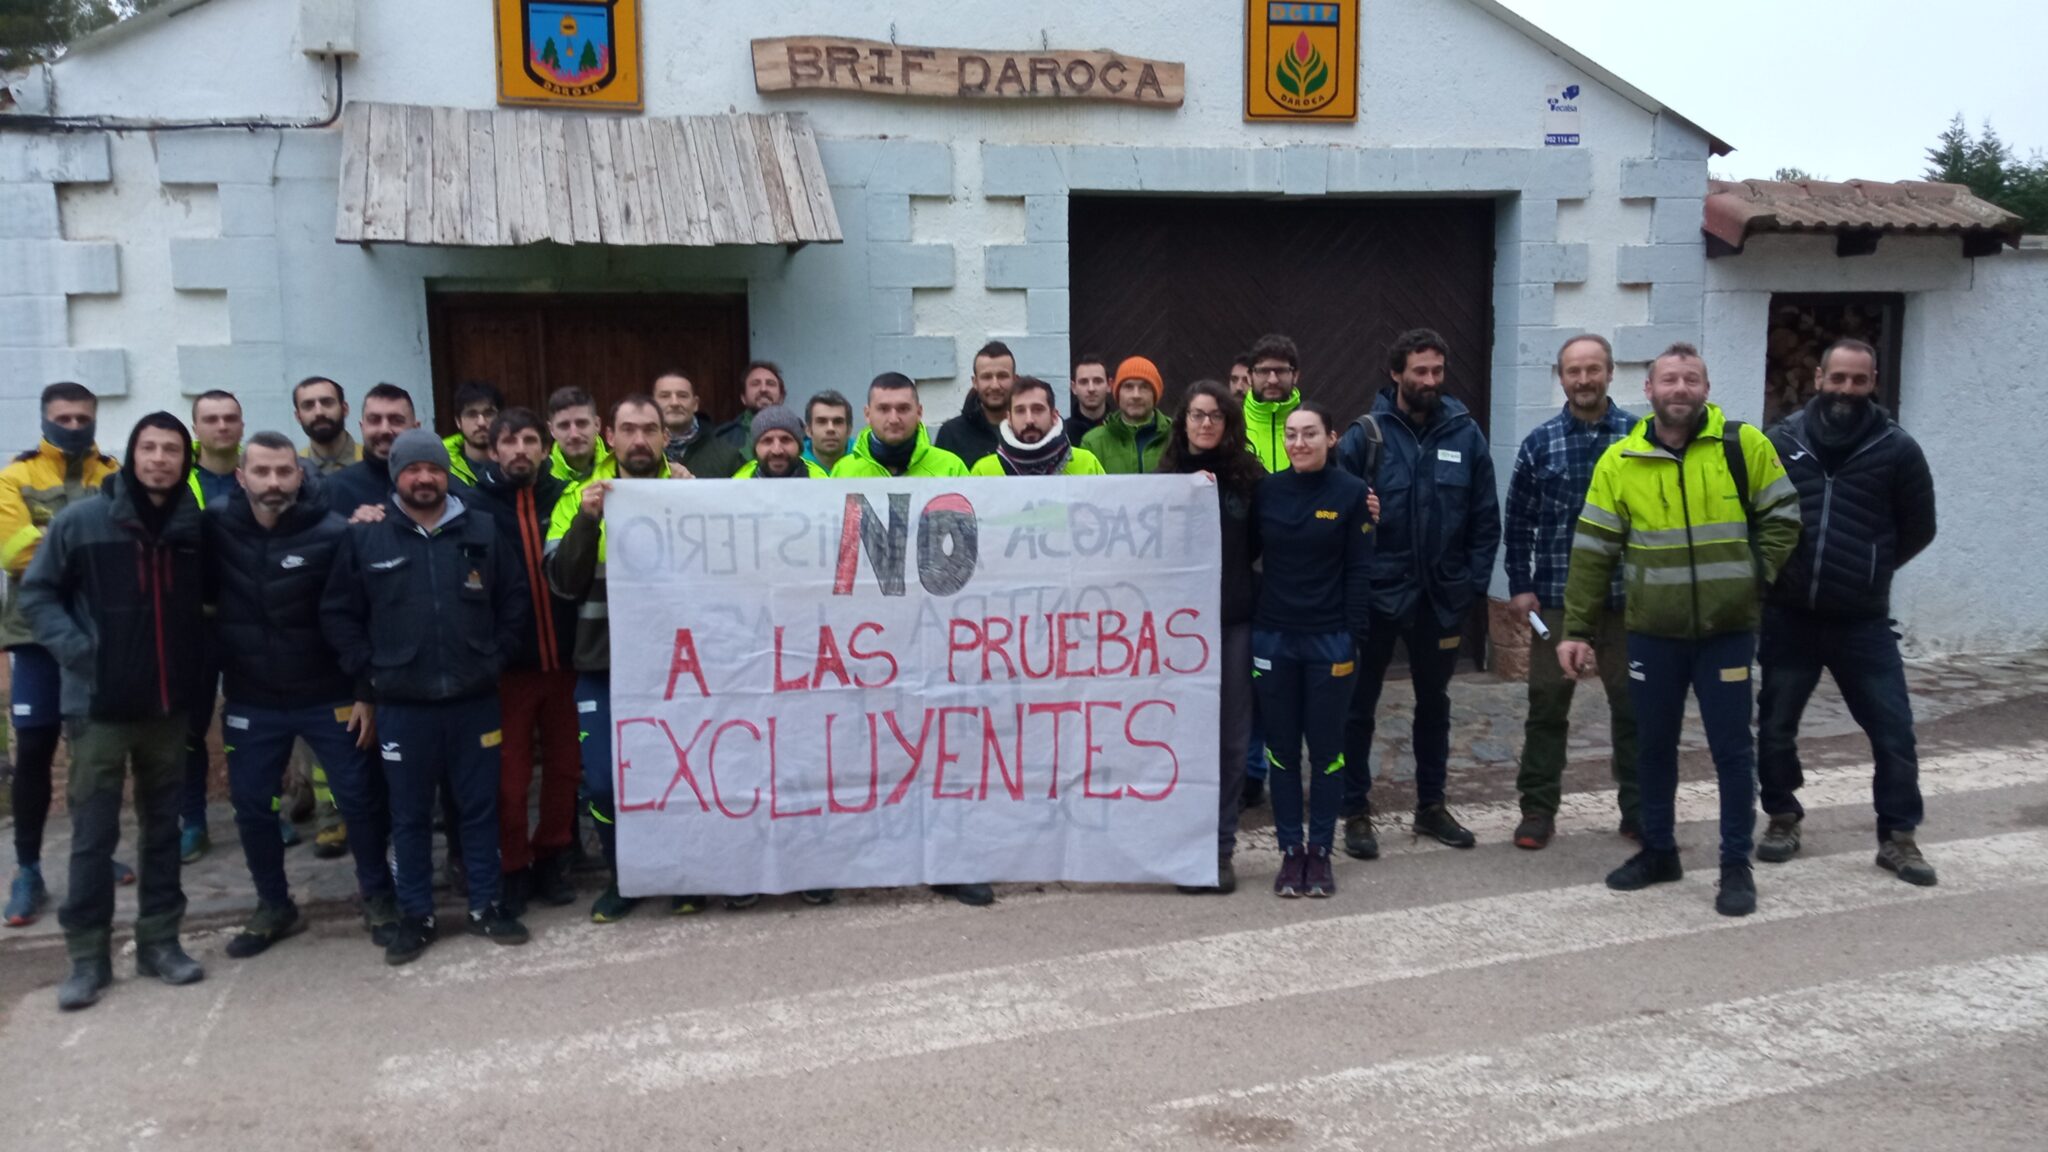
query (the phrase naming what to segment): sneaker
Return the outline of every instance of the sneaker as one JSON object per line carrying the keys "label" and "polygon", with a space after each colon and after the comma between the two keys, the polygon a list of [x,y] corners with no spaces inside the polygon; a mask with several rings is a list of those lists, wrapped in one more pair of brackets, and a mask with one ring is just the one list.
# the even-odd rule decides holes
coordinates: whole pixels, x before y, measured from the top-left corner
{"label": "sneaker", "polygon": [[951,896],[964,905],[977,907],[990,905],[996,900],[991,885],[984,884],[934,885],[930,886],[935,893]]}
{"label": "sneaker", "polygon": [[1606,886],[1617,891],[1633,891],[1642,889],[1654,884],[1677,882],[1682,878],[1682,869],[1677,851],[1660,852],[1646,849],[1637,853],[1606,877]]}
{"label": "sneaker", "polygon": [[590,917],[594,923],[612,923],[623,919],[631,914],[637,907],[639,899],[622,897],[615,881],[607,887],[591,906]]}
{"label": "sneaker", "polygon": [[211,848],[210,838],[204,825],[187,827],[182,830],[180,840],[180,859],[182,864],[193,864],[202,859]]}
{"label": "sneaker", "polygon": [[525,868],[503,873],[501,877],[501,893],[499,902],[513,917],[522,917],[526,914],[529,896],[532,886],[532,868]]}
{"label": "sneaker", "polygon": [[1553,816],[1540,813],[1525,813],[1513,834],[1513,841],[1516,847],[1528,850],[1540,850],[1547,847],[1555,832],[1555,820]]}
{"label": "sneaker", "polygon": [[380,948],[388,946],[400,918],[399,910],[394,895],[366,899],[362,915],[364,928],[369,934],[374,944]]}
{"label": "sneaker", "polygon": [[827,888],[802,891],[800,897],[803,903],[812,906],[823,906],[830,905],[836,902],[836,890]]}
{"label": "sneaker", "polygon": [[1304,873],[1304,894],[1311,898],[1325,898],[1335,894],[1336,889],[1329,848],[1313,847],[1307,851]]}
{"label": "sneaker", "polygon": [[1914,833],[1910,831],[1895,831],[1886,835],[1880,844],[1875,860],[1878,866],[1894,873],[1902,880],[1918,886],[1933,886],[1937,884],[1937,874],[1918,849]]}
{"label": "sneaker", "polygon": [[345,822],[337,820],[330,825],[320,827],[316,833],[314,853],[317,858],[324,859],[338,858],[348,853],[347,827]]}
{"label": "sneaker", "polygon": [[737,911],[749,909],[757,905],[761,898],[760,893],[751,894],[724,896],[722,902],[724,908],[731,911]]}
{"label": "sneaker", "polygon": [[1617,833],[1621,837],[1639,845],[1643,842],[1641,827],[1639,817],[1624,815],[1618,824]]}
{"label": "sneaker", "polygon": [[280,816],[280,827],[281,841],[286,848],[295,847],[302,843],[303,839],[296,827],[288,817]]}
{"label": "sneaker", "polygon": [[1348,855],[1358,859],[1369,860],[1377,859],[1380,852],[1375,829],[1370,814],[1348,817],[1343,823],[1344,839],[1344,850]]}
{"label": "sneaker", "polygon": [[1265,780],[1248,777],[1245,781],[1241,794],[1241,810],[1248,810],[1257,808],[1265,803]]}
{"label": "sneaker", "polygon": [[117,886],[132,886],[136,884],[138,878],[134,869],[125,863],[115,859],[112,864],[112,869]]}
{"label": "sneaker", "polygon": [[1450,847],[1468,849],[1475,846],[1476,838],[1470,831],[1457,822],[1444,805],[1438,804],[1416,811],[1413,822],[1413,829],[1416,836],[1428,836]]}
{"label": "sneaker", "polygon": [[288,901],[282,904],[260,903],[256,911],[238,934],[227,943],[224,950],[227,956],[238,959],[251,958],[267,950],[271,945],[306,930],[307,924],[294,903]]}
{"label": "sneaker", "polygon": [[6,926],[23,927],[34,923],[40,912],[48,903],[48,891],[39,865],[22,865],[14,876],[4,914]]}
{"label": "sneaker", "polygon": [[1279,872],[1274,882],[1275,896],[1292,899],[1301,896],[1306,886],[1306,874],[1307,860],[1305,851],[1299,845],[1286,849]]}
{"label": "sneaker", "polygon": [[1231,857],[1226,855],[1219,855],[1217,863],[1217,879],[1215,884],[1210,886],[1194,885],[1178,885],[1177,892],[1187,895],[1222,895],[1234,892],[1236,887],[1236,878]]}
{"label": "sneaker", "polygon": [[1722,915],[1733,917],[1747,916],[1756,910],[1757,896],[1750,863],[1746,860],[1723,862],[1721,866],[1721,876],[1715,901],[1715,910]]}
{"label": "sneaker", "polygon": [[394,966],[403,965],[417,959],[437,938],[437,925],[434,917],[430,915],[423,918],[408,916],[401,917],[393,927],[385,951],[385,963]]}
{"label": "sneaker", "polygon": [[578,899],[578,891],[571,875],[572,857],[567,851],[535,861],[532,871],[532,893],[548,905],[560,907],[572,904]]}
{"label": "sneaker", "polygon": [[468,934],[485,938],[496,944],[512,946],[526,944],[530,939],[530,933],[517,917],[501,904],[492,904],[482,909],[472,910],[467,915],[465,929]]}
{"label": "sneaker", "polygon": [[1761,862],[1778,863],[1789,861],[1800,850],[1800,816],[1788,814],[1771,815],[1766,830],[1756,846],[1756,858]]}
{"label": "sneaker", "polygon": [[678,916],[696,915],[710,908],[710,897],[701,895],[680,895],[671,898],[670,909],[671,915]]}

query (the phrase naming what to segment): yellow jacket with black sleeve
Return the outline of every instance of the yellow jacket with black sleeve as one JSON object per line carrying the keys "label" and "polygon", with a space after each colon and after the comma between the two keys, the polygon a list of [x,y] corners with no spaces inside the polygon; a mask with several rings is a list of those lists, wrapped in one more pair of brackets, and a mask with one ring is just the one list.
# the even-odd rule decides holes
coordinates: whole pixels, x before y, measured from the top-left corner
{"label": "yellow jacket with black sleeve", "polygon": [[92,447],[78,457],[68,457],[47,441],[41,441],[35,449],[20,454],[0,471],[0,566],[6,573],[7,594],[5,607],[0,609],[0,649],[35,643],[18,607],[20,583],[52,518],[65,507],[97,493],[103,482],[118,472],[118,461]]}
{"label": "yellow jacket with black sleeve", "polygon": [[1802,529],[1798,497],[1769,438],[1757,427],[1742,425],[1739,443],[1746,470],[1754,522],[1747,517],[1722,445],[1727,422],[1719,406],[1708,404],[1700,427],[1681,455],[1655,439],[1653,419],[1640,420],[1626,437],[1610,446],[1596,465],[1574,538],[1565,595],[1566,637],[1585,641],[1595,635],[1607,602],[1610,578],[1616,563],[1623,565],[1627,630],[1664,638],[1695,639],[1756,630],[1760,623],[1762,594],[1795,549]]}
{"label": "yellow jacket with black sleeve", "polygon": [[[555,595],[578,604],[572,664],[577,671],[598,672],[609,671],[608,599],[605,576],[605,535],[603,522],[580,514],[582,491],[589,484],[618,478],[618,461],[607,453],[584,481],[570,484],[556,501],[548,530],[543,566],[549,588]],[[665,458],[660,464],[657,478],[667,479],[672,476]]]}

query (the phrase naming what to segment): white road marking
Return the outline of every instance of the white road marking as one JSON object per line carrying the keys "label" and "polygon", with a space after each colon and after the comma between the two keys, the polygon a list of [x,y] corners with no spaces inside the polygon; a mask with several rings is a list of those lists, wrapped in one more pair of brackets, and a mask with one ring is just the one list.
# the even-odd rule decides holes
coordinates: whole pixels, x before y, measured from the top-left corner
{"label": "white road marking", "polygon": [[1877,872],[1865,852],[1800,860],[1769,871],[1758,913],[1741,921],[1716,916],[1710,908],[1711,872],[1643,893],[1615,894],[1599,883],[1374,913],[770,999],[751,1004],[670,1013],[572,1035],[389,1057],[380,1066],[376,1092],[385,1099],[436,1099],[454,1093],[594,1091],[608,1086],[642,1092],[809,1071],[1244,1005],[1272,997],[1276,988],[1297,996],[1760,924],[2048,883],[2048,832],[2025,832],[1942,844],[1943,886],[1922,890]]}
{"label": "white road marking", "polygon": [[1285,1134],[1282,1146],[1365,1152],[1389,1147],[1483,1149],[1523,1148],[1686,1117],[1771,1096],[1800,1092],[1916,1064],[1932,1065],[2048,1031],[2048,953],[2030,953],[1846,981],[1533,1037],[1498,1048],[1356,1068],[1299,1081],[1183,1099],[1154,1109],[1161,1117],[1111,1146],[1123,1149],[1184,1149],[1213,1146],[1233,1128]]}
{"label": "white road marking", "polygon": [[76,1046],[88,1032],[90,1026],[82,1025],[71,1032],[59,1045],[60,1050],[68,1050]]}
{"label": "white road marking", "polygon": [[206,1044],[222,1018],[228,1001],[244,968],[238,964],[229,967],[226,975],[221,981],[221,987],[213,1002],[199,1026],[192,1046],[181,1062],[185,1068],[195,1068],[201,1059]]}

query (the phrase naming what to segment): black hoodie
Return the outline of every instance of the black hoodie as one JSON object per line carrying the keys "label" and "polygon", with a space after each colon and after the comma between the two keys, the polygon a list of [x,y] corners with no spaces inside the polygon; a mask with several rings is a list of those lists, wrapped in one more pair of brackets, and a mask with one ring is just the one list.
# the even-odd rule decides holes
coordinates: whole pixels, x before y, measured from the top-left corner
{"label": "black hoodie", "polygon": [[208,508],[205,518],[209,602],[213,605],[213,659],[224,675],[224,696],[232,703],[282,710],[338,705],[353,698],[353,683],[321,631],[319,610],[324,587],[348,528],[344,519],[328,510],[317,494],[305,494],[268,530],[259,525],[245,492],[237,492],[224,503]]}
{"label": "black hoodie", "polygon": [[978,393],[971,387],[960,415],[946,421],[941,427],[934,441],[935,445],[957,455],[968,468],[984,457],[995,454],[1000,444],[999,427],[988,420]]}

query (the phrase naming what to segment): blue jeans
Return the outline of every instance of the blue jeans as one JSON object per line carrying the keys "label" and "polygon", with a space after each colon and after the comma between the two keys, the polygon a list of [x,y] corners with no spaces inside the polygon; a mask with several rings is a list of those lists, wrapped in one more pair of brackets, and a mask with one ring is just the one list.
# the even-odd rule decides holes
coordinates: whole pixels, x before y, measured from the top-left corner
{"label": "blue jeans", "polygon": [[606,862],[616,876],[616,837],[611,715],[608,673],[578,672],[574,694],[579,732],[579,747],[584,796],[591,816],[598,830]]}
{"label": "blue jeans", "polygon": [[495,693],[473,699],[430,703],[380,703],[376,712],[383,771],[389,786],[392,831],[397,867],[397,890],[402,915],[421,919],[433,912],[432,822],[438,787],[445,781],[458,811],[462,859],[468,876],[468,906],[475,912],[497,902],[500,891],[500,863],[497,830],[501,730],[498,698]]}
{"label": "blue jeans", "polygon": [[1372,783],[1370,760],[1376,728],[1376,712],[1397,642],[1405,642],[1415,706],[1410,734],[1416,763],[1415,787],[1417,812],[1445,802],[1450,726],[1449,684],[1455,670],[1461,631],[1445,632],[1425,602],[1418,610],[1417,620],[1406,623],[1375,614],[1365,650],[1359,654],[1360,667],[1344,737],[1345,767],[1342,810],[1347,817],[1369,814]]}
{"label": "blue jeans", "polygon": [[1766,610],[1759,654],[1762,671],[1758,732],[1758,766],[1763,810],[1768,814],[1804,816],[1795,794],[1804,781],[1796,744],[1801,715],[1824,670],[1832,675],[1851,714],[1870,740],[1874,764],[1873,795],[1878,840],[1893,831],[1912,831],[1923,817],[1912,711],[1896,634],[1887,620],[1835,621],[1773,606]]}
{"label": "blue jeans", "polygon": [[1655,851],[1675,851],[1675,808],[1678,748],[1688,690],[1697,697],[1719,784],[1721,861],[1746,863],[1751,851],[1756,809],[1756,757],[1751,731],[1752,689],[1750,670],[1756,639],[1753,633],[1736,633],[1695,640],[1668,639],[1631,632],[1628,637],[1629,682],[1638,728],[1638,775],[1644,848]]}
{"label": "blue jeans", "polygon": [[366,900],[395,894],[386,859],[389,818],[383,773],[368,751],[356,747],[356,736],[347,730],[350,701],[291,709],[261,708],[229,701],[223,712],[223,738],[235,818],[245,858],[258,895],[265,903],[280,904],[290,899],[284,868],[285,849],[278,831],[278,798],[295,739],[304,739],[324,769],[337,806],[348,826],[348,841],[361,894]]}
{"label": "blue jeans", "polygon": [[1356,665],[1351,637],[1343,633],[1302,635],[1255,629],[1252,634],[1253,684],[1262,717],[1269,770],[1270,794],[1278,843],[1283,850],[1303,845],[1302,748],[1306,739],[1309,758],[1308,845],[1328,849],[1333,846],[1339,804],[1343,791],[1345,713]]}

